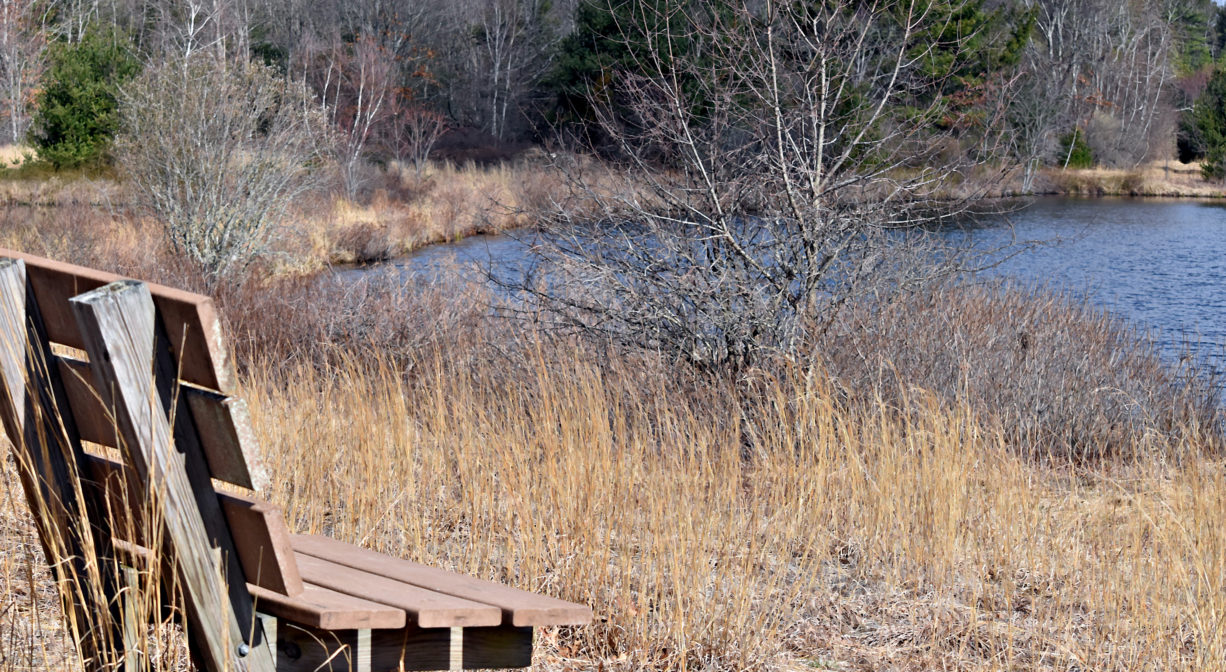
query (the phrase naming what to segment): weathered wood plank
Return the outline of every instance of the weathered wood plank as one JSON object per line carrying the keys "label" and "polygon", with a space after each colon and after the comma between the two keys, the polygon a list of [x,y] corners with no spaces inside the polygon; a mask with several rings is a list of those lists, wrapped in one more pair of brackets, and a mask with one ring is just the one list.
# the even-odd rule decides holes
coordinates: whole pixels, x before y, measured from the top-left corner
{"label": "weathered wood plank", "polygon": [[295,624],[326,630],[343,630],[368,628],[400,628],[406,625],[406,617],[403,610],[315,586],[308,587],[298,596],[290,597],[250,584],[249,588],[256,601],[256,610],[277,616]]}
{"label": "weathered wood plank", "polygon": [[[182,386],[179,391],[186,401],[196,428],[212,478],[256,491],[267,476],[253,477],[252,473],[265,474],[263,468],[250,469],[249,464],[259,465],[257,445],[251,428],[248,410],[243,400],[200,388]],[[117,438],[112,414],[104,405],[88,362],[61,355],[55,357],[82,440],[117,447]]]}
{"label": "weathered wood plank", "polygon": [[92,269],[77,267],[8,250],[0,250],[0,255],[7,257],[19,257],[25,261],[31,290],[41,308],[48,340],[84,350],[84,345],[68,302],[71,297],[104,285],[116,279],[113,275]]}
{"label": "weathered wood plank", "polygon": [[404,610],[411,625],[423,628],[437,628],[487,626],[498,625],[501,620],[501,612],[497,607],[440,593],[369,573],[312,556],[297,554],[298,567],[305,582]]}
{"label": "weathered wood plank", "polygon": [[[214,493],[229,529],[243,574],[249,583],[290,596],[301,594],[304,586],[297,569],[289,534],[279,507],[264,501],[235,494]],[[87,465],[83,487],[100,495],[99,501],[106,501],[110,508],[105,517],[114,538],[145,546],[143,504],[128,490],[123,463],[104,456],[88,454],[84,457]]]}
{"label": "weathered wood plank", "polygon": [[[206,522],[222,523],[217,501],[199,492],[203,481],[211,491],[207,472],[176,448],[164,405],[164,392],[155,384],[154,371],[167,365],[155,345],[158,327],[152,297],[143,283],[116,282],[70,300],[96,380],[109,380],[113,387],[104,386],[100,391],[107,406],[114,408],[125,460],[139,478],[141,501],[151,495],[156,496],[162,515],[163,538],[171,551],[170,557],[185,598],[193,652],[201,666],[211,670],[272,671],[275,665],[270,655],[246,655],[268,650],[259,646],[263,634],[247,632],[255,624],[253,608],[225,526],[218,532],[207,527]],[[221,560],[217,558],[211,540],[221,543]]]}
{"label": "weathered wood plank", "polygon": [[[58,583],[86,582],[95,577],[108,604],[86,604],[73,597],[74,591],[60,591],[66,612],[73,615],[68,621],[80,625],[73,633],[85,669],[107,669],[110,643],[123,640],[122,617],[115,602],[116,589],[109,535],[99,529],[96,522],[100,504],[84,492],[85,502],[78,498],[74,478],[82,471],[84,454],[58,370],[54,365],[41,310],[29,287],[26,264],[18,259],[0,258],[0,376],[0,415],[17,459],[19,476],[45,552]],[[88,589],[74,595],[92,595]],[[109,614],[109,622],[97,622]]]}
{"label": "weathered wood plank", "polygon": [[233,362],[225,345],[221,323],[212,300],[208,297],[158,285],[151,285],[150,290],[156,303],[159,315],[176,355],[176,368],[181,379],[194,385],[214,390],[227,395],[237,392],[237,378]]}
{"label": "weathered wood plank", "polygon": [[[181,378],[189,383],[231,395],[237,389],[237,379],[232,361],[221,334],[221,324],[211,299],[201,295],[152,283],[147,283],[171,339],[177,362],[181,364]],[[72,297],[122,279],[119,275],[85,267],[56,261],[0,247],[0,256],[24,260],[34,293],[40,304],[47,307],[44,318],[48,337],[51,341],[86,350],[68,302]]]}
{"label": "weathered wood plank", "polygon": [[267,476],[253,431],[248,410],[245,401],[240,398],[230,397],[201,389],[185,387],[180,390],[188,403],[212,477],[247,489],[259,491],[266,485]]}
{"label": "weathered wood plank", "polygon": [[[253,477],[252,472],[263,474],[263,469],[249,470],[248,459],[258,465],[256,443],[250,427],[249,413],[243,400],[200,388],[182,386],[178,392],[185,398],[197,431],[212,478],[253,490],[266,478]],[[82,440],[117,448],[117,437],[112,413],[103,404],[92,372],[87,362],[67,356],[52,356],[57,365]]]}
{"label": "weathered wood plank", "polygon": [[[349,630],[363,628],[398,629],[407,625],[404,611],[389,606],[372,602],[320,587],[307,587],[299,596],[291,597],[248,583],[247,588],[254,599],[257,612],[284,619],[292,623],[322,630]],[[115,540],[116,552],[123,564],[145,572],[156,560],[152,551],[143,546],[126,541]]]}
{"label": "weathered wood plank", "polygon": [[228,493],[217,493],[218,498],[235,542],[244,574],[248,582],[290,597],[302,594],[304,587],[293,553],[289,534],[280,508],[266,502]]}
{"label": "weathered wood plank", "polygon": [[432,567],[390,556],[318,535],[293,535],[292,540],[294,551],[398,581],[469,600],[497,606],[505,614],[502,623],[519,627],[555,625],[582,625],[591,622],[592,611],[589,607]]}

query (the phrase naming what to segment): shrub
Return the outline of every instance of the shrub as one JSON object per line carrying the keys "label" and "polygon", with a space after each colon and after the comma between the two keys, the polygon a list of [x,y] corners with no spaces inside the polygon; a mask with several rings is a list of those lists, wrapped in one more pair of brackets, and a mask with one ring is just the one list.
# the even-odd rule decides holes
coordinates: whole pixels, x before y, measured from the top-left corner
{"label": "shrub", "polygon": [[1092,151],[1080,129],[1075,129],[1060,138],[1062,164],[1064,168],[1084,169],[1094,167],[1094,157]]}
{"label": "shrub", "polygon": [[956,280],[924,292],[907,293],[888,303],[862,302],[848,307],[837,324],[824,334],[813,354],[850,395],[901,404],[900,391],[923,389],[951,403],[963,403],[1000,423],[1005,438],[1022,455],[1087,462],[1104,458],[1131,457],[1154,446],[1176,445],[1194,431],[1220,437],[1221,425],[1219,382],[1194,356],[1175,364],[1163,360],[1153,342],[1117,316],[1064,294],[1003,284],[979,285]]}
{"label": "shrub", "polygon": [[292,83],[268,67],[259,64],[222,62],[202,51],[187,60],[177,59],[144,72],[122,95],[122,132],[115,151],[121,168],[134,184],[144,206],[158,218],[171,244],[198,265],[211,282],[246,265],[267,249],[274,227],[281,222],[291,201],[316,186],[323,132],[323,118],[303,85]]}
{"label": "shrub", "polygon": [[50,163],[57,169],[106,162],[109,149],[118,125],[117,100],[119,87],[134,77],[140,71],[140,65],[131,52],[129,40],[113,30],[94,29],[86,32],[79,43],[57,43],[51,49],[51,64],[44,81],[44,87],[37,99],[37,109],[33,121],[29,139],[36,148],[40,158]]}

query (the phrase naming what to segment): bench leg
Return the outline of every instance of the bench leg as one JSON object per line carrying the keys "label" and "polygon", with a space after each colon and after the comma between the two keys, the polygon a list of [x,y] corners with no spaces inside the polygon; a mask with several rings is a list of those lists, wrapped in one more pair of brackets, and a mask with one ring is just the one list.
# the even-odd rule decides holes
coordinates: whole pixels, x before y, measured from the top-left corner
{"label": "bench leg", "polygon": [[356,649],[354,653],[354,672],[372,672],[372,634],[370,629],[361,629],[357,631],[356,644]]}
{"label": "bench leg", "polygon": [[503,626],[497,627],[419,629],[411,626],[395,630],[358,630],[326,631],[287,623],[279,632],[277,668],[279,672],[388,672],[398,670],[451,670],[526,667],[531,665],[533,628]]}
{"label": "bench leg", "polygon": [[262,632],[262,639],[256,647],[255,653],[262,657],[267,657],[273,661],[274,670],[275,669],[277,654],[276,646],[278,635],[278,618],[266,614],[258,613],[256,615],[257,626]]}
{"label": "bench leg", "polygon": [[121,608],[123,623],[124,672],[138,672],[144,669],[143,652],[140,648],[142,633],[148,626],[141,609],[142,587],[140,579],[140,572],[135,568],[125,566],[121,568],[123,582]]}

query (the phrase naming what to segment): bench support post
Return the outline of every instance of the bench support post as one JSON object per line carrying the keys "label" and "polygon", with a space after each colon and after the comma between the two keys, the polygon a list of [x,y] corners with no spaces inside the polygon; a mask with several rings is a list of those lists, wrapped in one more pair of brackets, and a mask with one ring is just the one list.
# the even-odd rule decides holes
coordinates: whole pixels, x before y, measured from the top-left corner
{"label": "bench support post", "polygon": [[[159,328],[150,291],[141,282],[116,282],[70,300],[97,380],[111,382],[111,387],[98,391],[106,405],[114,410],[125,461],[134,471],[137,494],[142,500],[155,499],[169,562],[184,596],[192,653],[199,667],[212,671],[271,672],[276,668],[254,611],[251,597],[246,587],[207,472],[197,473],[204,464],[194,463],[176,448],[167,414],[167,394],[177,381],[162,370],[166,357],[157,342]],[[176,416],[176,423],[188,420]]]}
{"label": "bench support post", "polygon": [[[77,430],[57,368],[53,362],[39,308],[29,287],[25,263],[19,259],[0,258],[0,365],[4,379],[0,395],[0,415],[12,443],[18,471],[47,558],[55,576],[68,621],[75,625],[73,634],[86,671],[109,668],[109,654],[124,632],[115,599],[117,593],[109,534],[100,528],[99,512],[105,510],[75,486],[83,470],[83,455]],[[48,409],[58,409],[57,418]]]}

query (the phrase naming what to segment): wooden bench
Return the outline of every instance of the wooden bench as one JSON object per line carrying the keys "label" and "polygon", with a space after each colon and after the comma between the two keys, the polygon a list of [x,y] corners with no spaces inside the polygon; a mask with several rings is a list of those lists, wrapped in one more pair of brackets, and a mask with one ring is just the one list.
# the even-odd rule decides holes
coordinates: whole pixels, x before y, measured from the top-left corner
{"label": "wooden bench", "polygon": [[[156,563],[167,589],[181,591],[189,651],[197,668],[210,670],[375,670],[521,667],[531,665],[533,627],[588,624],[592,614],[588,607],[417,564],[323,537],[290,534],[278,508],[257,498],[262,471],[244,402],[235,396],[236,378],[211,299],[175,289],[123,279],[111,274],[0,249],[0,410],[49,562],[61,583],[94,575],[102,591],[65,590],[65,608],[87,669],[140,666],[134,630],[148,626],[124,616],[125,598]],[[121,632],[101,633],[97,613],[115,613]],[[114,641],[125,642],[117,664]]]}

